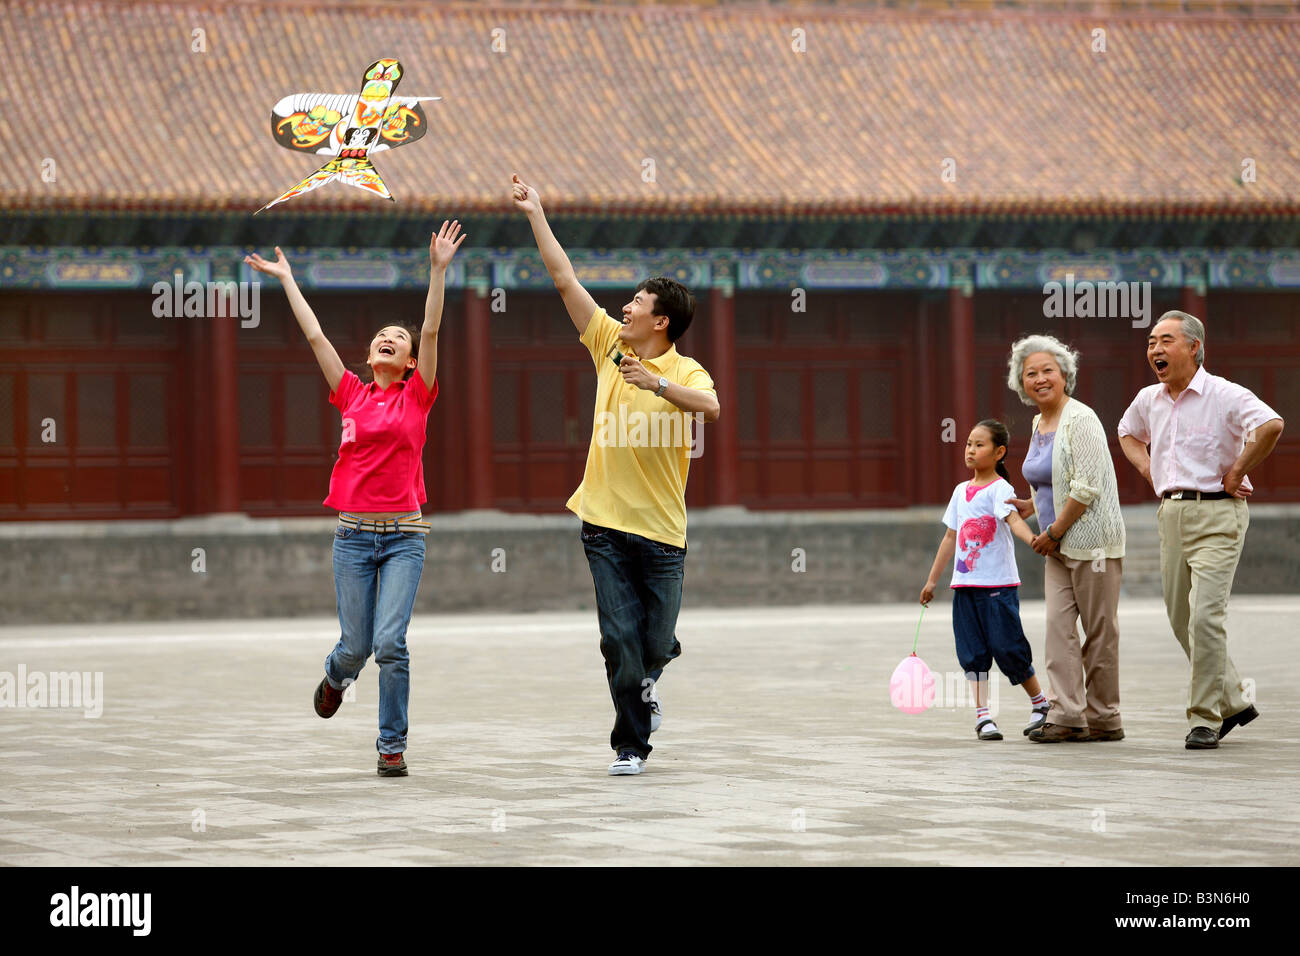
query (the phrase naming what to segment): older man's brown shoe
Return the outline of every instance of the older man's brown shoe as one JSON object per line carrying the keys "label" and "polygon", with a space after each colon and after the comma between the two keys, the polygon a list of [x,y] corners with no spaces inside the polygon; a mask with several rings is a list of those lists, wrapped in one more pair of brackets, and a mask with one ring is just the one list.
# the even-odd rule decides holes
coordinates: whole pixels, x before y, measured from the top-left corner
{"label": "older man's brown shoe", "polygon": [[1059,724],[1047,723],[1042,727],[1032,732],[1028,735],[1029,740],[1039,743],[1074,742],[1081,742],[1089,739],[1089,734],[1086,728],[1067,727]]}

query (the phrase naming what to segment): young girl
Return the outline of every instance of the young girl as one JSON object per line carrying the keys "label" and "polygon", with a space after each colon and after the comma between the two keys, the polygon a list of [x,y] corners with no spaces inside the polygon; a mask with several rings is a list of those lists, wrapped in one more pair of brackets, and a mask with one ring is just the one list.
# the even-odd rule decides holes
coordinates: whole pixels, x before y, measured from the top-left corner
{"label": "young girl", "polygon": [[424,563],[426,524],[419,508],[426,499],[421,462],[428,415],[437,395],[437,339],[441,321],[446,270],[463,239],[458,222],[444,223],[430,243],[430,284],[419,342],[405,326],[386,326],[373,337],[366,358],[374,379],[368,384],[346,369],[295,282],[289,264],[277,246],[275,263],[254,254],[244,259],[253,269],[280,278],[295,316],[331,389],[330,400],[342,413],[342,437],[325,504],[340,513],[333,544],[333,563],[341,638],[325,662],[325,674],[314,694],[314,708],[320,717],[331,718],[342,702],[344,689],[355,680],[372,651],[379,669],[378,775],[404,777],[409,689],[409,657],[405,637]]}
{"label": "young girl", "polygon": [[1022,684],[1031,699],[1031,722],[1024,730],[1025,735],[1044,723],[1049,706],[1031,663],[1031,650],[1021,626],[1018,596],[1019,578],[1015,560],[1012,534],[1031,545],[1035,537],[1008,499],[1016,497],[1003,460],[1009,448],[1009,430],[996,420],[983,420],[974,427],[966,442],[965,461],[974,477],[956,486],[943,519],[948,528],[919,599],[924,606],[930,604],[942,568],[956,556],[951,586],[953,590],[953,622],[958,660],[971,683],[977,709],[976,733],[979,740],[1004,739],[988,711],[987,676],[993,659],[1013,685]]}

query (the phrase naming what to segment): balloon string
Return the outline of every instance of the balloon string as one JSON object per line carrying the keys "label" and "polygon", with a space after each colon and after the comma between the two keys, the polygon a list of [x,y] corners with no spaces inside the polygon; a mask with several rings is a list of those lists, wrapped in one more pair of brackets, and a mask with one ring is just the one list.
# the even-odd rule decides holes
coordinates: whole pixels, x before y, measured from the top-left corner
{"label": "balloon string", "polygon": [[919,633],[922,620],[926,609],[926,605],[922,605],[921,614],[918,621],[912,654],[915,655],[919,641]]}

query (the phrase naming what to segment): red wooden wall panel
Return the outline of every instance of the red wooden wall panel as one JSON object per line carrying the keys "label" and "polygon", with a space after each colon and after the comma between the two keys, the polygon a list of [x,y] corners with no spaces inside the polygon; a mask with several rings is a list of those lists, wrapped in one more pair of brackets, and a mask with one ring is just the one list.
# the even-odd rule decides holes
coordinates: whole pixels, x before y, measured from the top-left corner
{"label": "red wooden wall panel", "polygon": [[911,294],[854,295],[813,290],[806,295],[804,312],[795,312],[789,295],[742,293],[736,299],[736,359],[739,388],[734,411],[739,417],[741,503],[751,508],[784,508],[898,506],[910,503],[909,472],[902,451],[909,443],[904,430],[916,427],[903,413],[917,355],[907,342],[917,297]]}
{"label": "red wooden wall panel", "polygon": [[[955,442],[943,442],[943,422],[953,414],[947,292],[811,293],[798,314],[786,293],[738,293],[735,299],[736,395],[720,395],[725,415],[734,416],[739,438],[738,497],[750,508],[856,508],[942,502],[963,474],[960,445],[972,422],[955,423]],[[7,519],[169,517],[213,511],[211,324],[225,319],[155,319],[150,292],[18,293],[0,298],[0,516]],[[506,311],[490,314],[491,416],[467,409],[462,294],[449,293],[440,339],[439,398],[430,415],[425,468],[429,513],[462,510],[477,479],[464,450],[472,429],[488,430],[495,508],[558,513],[581,479],[592,425],[595,371],[556,293],[509,292]],[[339,438],[339,414],[282,295],[267,289],[258,327],[237,331],[240,507],[253,515],[320,515]],[[1012,341],[1030,332],[1049,332],[1073,345],[1082,355],[1076,396],[1094,407],[1111,433],[1134,394],[1154,379],[1145,361],[1145,331],[1122,319],[1045,319],[1037,293],[975,291],[974,301],[976,415],[1005,420],[1012,432],[1010,467],[1018,486],[1032,412],[1006,386],[1006,359]],[[1257,501],[1300,501],[1300,330],[1293,293],[1210,292],[1206,302],[1208,369],[1253,389],[1291,423],[1275,454],[1253,474]],[[308,299],[346,364],[360,373],[370,336],[392,321],[420,325],[424,292],[313,294]],[[697,290],[696,323],[677,348],[711,368],[708,291]],[[691,508],[714,503],[707,425],[703,456],[693,461],[686,497]],[[1151,495],[1111,440],[1124,502],[1149,501]],[[631,296],[628,289],[595,296],[614,315]],[[1153,314],[1178,306],[1177,290],[1158,294]],[[41,441],[51,420],[58,440]]]}

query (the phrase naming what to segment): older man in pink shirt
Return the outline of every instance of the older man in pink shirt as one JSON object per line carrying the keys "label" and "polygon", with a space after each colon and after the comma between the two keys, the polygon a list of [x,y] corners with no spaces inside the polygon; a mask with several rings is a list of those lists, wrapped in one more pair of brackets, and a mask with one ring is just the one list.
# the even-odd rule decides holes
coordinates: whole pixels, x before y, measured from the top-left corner
{"label": "older man in pink shirt", "polygon": [[1122,417],[1117,431],[1125,454],[1162,499],[1157,515],[1160,536],[1163,592],[1170,624],[1191,663],[1186,749],[1213,749],[1235,727],[1245,725],[1259,714],[1243,693],[1242,682],[1227,652],[1226,607],[1249,522],[1246,498],[1254,491],[1246,472],[1263,462],[1274,448],[1283,429],[1282,418],[1247,389],[1204,370],[1205,327],[1195,316],[1171,310],[1151,329],[1146,356],[1160,383],[1142,389]]}

